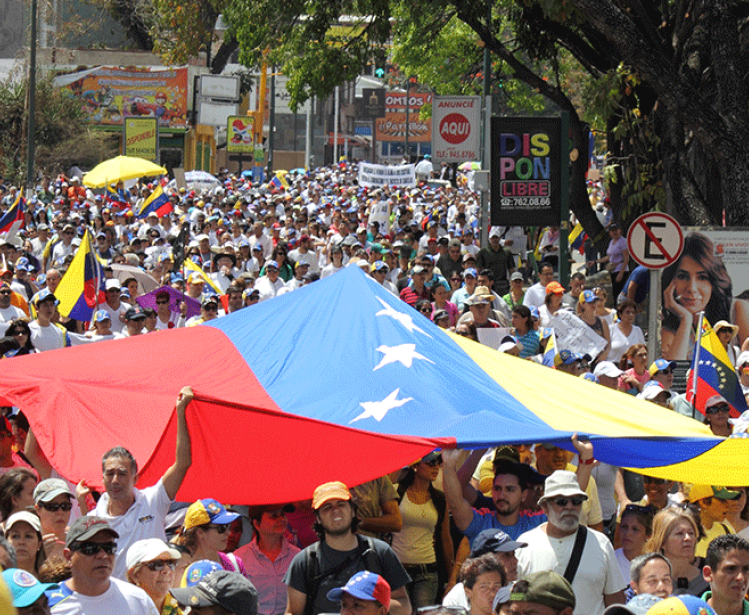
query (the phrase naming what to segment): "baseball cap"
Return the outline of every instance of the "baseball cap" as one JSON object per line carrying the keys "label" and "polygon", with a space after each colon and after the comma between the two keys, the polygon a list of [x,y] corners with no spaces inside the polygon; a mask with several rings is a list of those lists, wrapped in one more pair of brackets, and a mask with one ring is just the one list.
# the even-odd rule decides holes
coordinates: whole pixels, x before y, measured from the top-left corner
{"label": "baseball cap", "polygon": [[120,283],[118,279],[113,278],[111,279],[106,280],[105,285],[106,290],[115,289],[120,290]]}
{"label": "baseball cap", "polygon": [[659,358],[654,361],[650,366],[648,371],[651,377],[660,371],[663,371],[669,368],[673,368],[677,365],[675,361],[669,361],[663,358]]}
{"label": "baseball cap", "polygon": [[546,287],[546,295],[553,294],[557,294],[562,295],[565,291],[564,287],[557,281],[551,281]]}
{"label": "baseball cap", "polygon": [[647,611],[647,615],[716,615],[714,610],[706,601],[691,595],[680,595],[667,598],[656,603]]}
{"label": "baseball cap", "polygon": [[705,406],[706,409],[711,407],[717,405],[721,404],[730,405],[728,401],[722,396],[718,394],[710,396],[706,401]]}
{"label": "baseball cap", "polygon": [[625,604],[613,604],[605,609],[603,615],[646,615],[649,609],[657,603],[664,599],[650,594],[638,594]]}
{"label": "baseball cap", "polygon": [[613,362],[609,361],[601,361],[595,366],[593,373],[596,377],[605,376],[615,378],[617,378],[623,374],[624,372],[617,367]]}
{"label": "baseball cap", "polygon": [[516,271],[511,274],[510,279],[512,281],[518,280],[523,281],[524,279],[523,275],[520,271]]}
{"label": "baseball cap", "polygon": [[472,254],[469,252],[464,255],[462,261],[463,259],[463,263],[465,263],[470,260],[476,261],[476,257]]}
{"label": "baseball cap", "polygon": [[19,522],[24,522],[28,524],[39,533],[41,533],[41,523],[39,517],[34,513],[24,510],[12,514],[4,523],[6,533],[11,529],[13,525]]}
{"label": "baseball cap", "polygon": [[351,500],[351,495],[346,485],[339,481],[335,481],[331,482],[325,483],[316,488],[313,495],[313,501],[312,508],[315,510],[319,509],[324,503],[332,499]]}
{"label": "baseball cap", "polygon": [[597,297],[592,290],[585,290],[580,293],[578,301],[580,303],[591,303],[596,301]]}
{"label": "baseball cap", "polygon": [[215,304],[218,305],[219,301],[217,296],[210,294],[212,295],[207,295],[202,299],[201,303],[201,307],[204,307],[211,304]]}
{"label": "baseball cap", "polygon": [[74,542],[81,541],[91,538],[100,532],[106,531],[112,534],[114,538],[119,538],[119,534],[111,528],[106,519],[94,516],[82,516],[75,520],[69,528],[66,537],[66,547],[70,547]]}
{"label": "baseball cap", "polygon": [[487,553],[508,552],[528,546],[527,543],[515,541],[507,534],[503,531],[495,528],[484,530],[479,533],[474,540],[471,546],[470,558],[478,557]]}
{"label": "baseball cap", "polygon": [[477,278],[477,272],[475,268],[471,267],[466,269],[465,269],[463,273],[464,278],[466,277],[470,277]]}
{"label": "baseball cap", "polygon": [[94,316],[94,322],[102,322],[105,320],[111,320],[111,318],[108,312],[104,310],[97,310]]}
{"label": "baseball cap", "polygon": [[654,401],[660,394],[666,394],[666,400],[670,398],[670,392],[663,388],[663,387],[658,381],[650,381],[644,385],[643,390],[637,397],[643,399],[650,401]]}
{"label": "baseball cap", "polygon": [[257,613],[258,603],[257,591],[254,585],[240,573],[224,570],[218,570],[204,577],[194,586],[175,589],[169,591],[181,606],[204,607],[219,605],[231,613]]}
{"label": "baseball cap", "polygon": [[31,606],[35,602],[44,594],[46,590],[59,588],[56,583],[41,583],[31,574],[24,570],[16,568],[10,568],[2,572],[2,577],[10,590],[13,598],[13,606],[20,608]]}
{"label": "baseball cap", "polygon": [[279,269],[279,266],[277,261],[273,260],[268,260],[265,264],[265,269],[272,268]]}
{"label": "baseball cap", "polygon": [[574,609],[576,602],[574,593],[570,584],[565,578],[553,571],[541,571],[530,575],[515,582],[511,590],[510,601],[519,601],[536,603],[559,611],[569,607]]}
{"label": "baseball cap", "polygon": [[135,306],[130,308],[126,311],[125,316],[126,320],[143,320],[147,317],[144,311],[140,306]]}
{"label": "baseball cap", "polygon": [[48,502],[60,495],[67,495],[72,498],[73,494],[68,485],[64,480],[57,478],[50,478],[42,481],[36,486],[33,492],[33,495],[35,503],[44,502]]}
{"label": "baseball cap", "polygon": [[180,582],[180,587],[191,587],[195,585],[208,575],[216,571],[223,570],[222,566],[218,563],[211,560],[202,559],[192,563],[186,569]]}
{"label": "baseball cap", "polygon": [[332,601],[340,601],[344,592],[356,598],[365,600],[376,601],[388,610],[390,606],[391,588],[387,581],[378,574],[365,570],[357,573],[351,577],[345,586],[332,589],[327,593],[326,597]]}
{"label": "baseball cap", "polygon": [[53,301],[55,305],[59,305],[59,301],[56,297],[50,290],[45,288],[36,293],[33,298],[33,304],[38,305],[45,301]]}
{"label": "baseball cap", "polygon": [[689,491],[689,501],[693,503],[706,498],[714,497],[721,500],[734,500],[739,498],[741,494],[739,492],[729,490],[724,487],[720,486],[693,484]]}
{"label": "baseball cap", "polygon": [[214,499],[203,499],[195,502],[188,507],[185,518],[184,524],[184,528],[187,529],[210,523],[222,525],[231,523],[241,515],[227,511],[224,506]]}
{"label": "baseball cap", "polygon": [[565,365],[569,365],[577,361],[583,361],[583,356],[579,353],[564,349],[558,353],[555,357],[555,364],[558,365],[564,364]]}
{"label": "baseball cap", "polygon": [[181,554],[178,550],[171,547],[161,539],[155,538],[150,538],[136,541],[128,548],[126,556],[126,569],[130,570],[139,564],[153,560],[166,553],[172,560],[180,560]]}

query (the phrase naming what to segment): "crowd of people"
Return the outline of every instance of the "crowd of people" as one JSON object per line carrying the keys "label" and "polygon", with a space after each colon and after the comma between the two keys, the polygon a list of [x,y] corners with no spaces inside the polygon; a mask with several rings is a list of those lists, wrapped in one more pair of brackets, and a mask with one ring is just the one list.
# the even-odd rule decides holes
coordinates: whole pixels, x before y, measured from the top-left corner
{"label": "crowd of people", "polygon": [[[743,597],[749,587],[749,520],[746,488],[680,484],[632,473],[595,461],[591,443],[573,438],[574,454],[553,444],[505,446],[492,451],[434,451],[398,473],[350,488],[339,481],[323,484],[304,502],[247,507],[204,498],[192,503],[173,502],[192,459],[186,417],[193,391],[185,386],[176,402],[178,422],[175,461],[155,486],[136,490],[138,464],[126,448],[114,447],[102,459],[104,493],[66,481],[47,461],[21,408],[4,408],[0,428],[0,510],[5,538],[0,539],[0,563],[19,612],[88,613],[234,613],[303,615],[334,612],[406,615],[426,607],[461,609],[472,615],[551,615],[540,606],[561,614],[644,613],[680,594],[702,599],[719,615],[749,613]],[[43,184],[26,203],[24,226],[0,240],[0,350],[5,361],[21,355],[197,325],[264,302],[356,265],[390,292],[441,327],[497,349],[694,416],[696,410],[672,389],[674,364],[694,343],[696,292],[710,305],[725,269],[707,266],[692,247],[664,281],[664,307],[672,316],[664,328],[664,356],[648,357],[645,332],[637,323],[644,304],[642,272],[631,268],[623,236],[597,186],[591,186],[591,205],[599,208],[611,239],[606,255],[588,254],[565,288],[555,277],[559,259],[559,228],[492,227],[485,247],[478,244],[479,198],[460,177],[452,185],[364,188],[356,182],[356,165],[343,164],[261,185],[224,171],[216,188],[197,193],[186,187],[167,190],[169,205],[160,213],[144,209],[156,185],[141,181],[96,195],[76,178],[60,176]],[[86,322],[61,313],[57,292],[81,244],[90,236],[104,275],[101,301]],[[745,392],[749,392],[749,348],[744,348],[741,302],[728,300],[727,315],[713,326],[735,365]],[[714,434],[728,437],[734,429],[725,399],[716,394],[700,409]],[[3,213],[17,201],[16,189],[0,185]],[[598,264],[611,272],[602,284]],[[537,245],[538,262],[526,248]]]}

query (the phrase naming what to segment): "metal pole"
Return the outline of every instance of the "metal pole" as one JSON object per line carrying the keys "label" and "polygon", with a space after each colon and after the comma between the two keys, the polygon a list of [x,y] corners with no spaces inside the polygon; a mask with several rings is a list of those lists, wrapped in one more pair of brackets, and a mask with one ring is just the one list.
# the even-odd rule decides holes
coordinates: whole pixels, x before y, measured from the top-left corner
{"label": "metal pole", "polygon": [[35,101],[36,67],[37,27],[37,0],[31,0],[31,18],[30,39],[28,89],[28,133],[27,156],[27,173],[26,186],[27,192],[26,197],[31,198],[35,185]]}
{"label": "metal pole", "polygon": [[561,217],[559,248],[559,264],[558,268],[559,280],[563,287],[567,287],[569,281],[570,269],[568,244],[570,209],[570,177],[569,130],[570,120],[568,111],[561,111],[561,132],[560,136],[561,150],[561,206],[560,219]]}
{"label": "metal pole", "polygon": [[275,64],[272,68],[270,91],[270,106],[269,123],[268,144],[267,167],[269,176],[273,174],[273,157],[274,143],[275,121],[275,82],[276,68]]}
{"label": "metal pole", "polygon": [[408,80],[406,83],[406,94],[405,101],[406,111],[405,134],[405,151],[406,163],[410,163],[409,145],[409,141],[410,99],[410,83]]}
{"label": "metal pole", "polygon": [[[485,158],[480,161],[482,164],[481,169],[488,170],[489,160],[489,156],[485,153],[486,149],[485,145],[488,141],[486,127],[489,121],[489,114],[487,106],[489,104],[490,88],[490,73],[491,69],[490,56],[488,45],[484,43],[483,62],[483,95],[482,99],[484,110],[482,117],[483,130],[481,132],[481,151]],[[486,0],[486,9],[487,29],[491,32],[492,20],[492,0]]]}
{"label": "metal pole", "polygon": [[312,129],[312,101],[311,99],[307,101],[306,125],[305,144],[305,168],[309,170],[310,164],[311,147],[312,135],[311,131]]}
{"label": "metal pole", "polygon": [[660,323],[659,312],[661,289],[661,269],[649,269],[648,318],[648,355],[651,362],[660,357],[660,346],[659,342],[660,338],[658,327]]}
{"label": "metal pole", "polygon": [[339,106],[340,86],[335,86],[334,108],[334,137],[333,160],[333,165],[337,164],[338,160],[338,136],[339,114]]}

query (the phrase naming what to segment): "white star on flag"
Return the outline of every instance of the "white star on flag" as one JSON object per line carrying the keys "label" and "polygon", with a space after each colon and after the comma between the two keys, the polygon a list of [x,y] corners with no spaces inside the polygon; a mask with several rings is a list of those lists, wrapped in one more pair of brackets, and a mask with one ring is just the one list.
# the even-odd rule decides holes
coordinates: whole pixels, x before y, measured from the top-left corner
{"label": "white star on flag", "polygon": [[365,418],[375,418],[379,423],[391,409],[399,407],[412,400],[412,397],[401,399],[397,399],[401,389],[397,388],[384,399],[380,401],[360,402],[365,411],[349,422],[349,424]]}
{"label": "white star on flag", "polygon": [[402,344],[397,346],[391,346],[381,345],[376,350],[384,354],[379,364],[372,370],[375,371],[391,363],[399,362],[407,368],[411,367],[414,359],[419,359],[427,361],[433,364],[434,362],[419,353],[415,351],[416,344]]}
{"label": "white star on flag", "polygon": [[430,338],[433,337],[414,324],[411,316],[407,314],[397,311],[380,298],[377,297],[378,301],[383,305],[385,309],[376,312],[376,316],[387,316],[394,319],[411,332],[416,331]]}

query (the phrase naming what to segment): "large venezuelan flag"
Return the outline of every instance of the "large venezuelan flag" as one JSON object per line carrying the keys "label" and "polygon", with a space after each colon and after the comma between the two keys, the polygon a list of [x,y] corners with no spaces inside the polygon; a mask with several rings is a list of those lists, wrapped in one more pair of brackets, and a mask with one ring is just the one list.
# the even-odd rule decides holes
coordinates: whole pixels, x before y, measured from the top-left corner
{"label": "large venezuelan flag", "polygon": [[[332,479],[355,485],[407,465],[435,446],[476,448],[506,443],[555,442],[569,449],[573,432],[589,436],[601,461],[679,480],[712,484],[749,484],[749,439],[724,441],[699,422],[632,396],[505,354],[444,331],[384,289],[357,267],[348,267],[336,274],[290,293],[197,326],[14,358],[4,362],[0,394],[25,411],[45,454],[64,477],[101,484],[100,456],[113,445],[130,448],[142,466],[139,485],[153,484],[173,462],[176,427],[174,403],[181,386],[192,385],[197,396],[187,413],[194,459],[178,498],[188,502],[206,495],[236,503],[275,503],[308,498],[316,485]],[[699,455],[725,465],[691,463]]]}
{"label": "large venezuelan flag", "polygon": [[104,277],[102,264],[98,259],[92,245],[90,234],[88,228],[70,266],[64,275],[54,294],[60,302],[58,308],[60,313],[64,316],[83,321],[90,321],[94,311],[98,305],[104,302]]}
{"label": "large venezuelan flag", "polygon": [[20,221],[21,224],[15,226],[20,229],[23,224],[25,207],[25,201],[19,194],[11,206],[0,219],[0,233],[5,233],[10,231],[15,223]]}
{"label": "large venezuelan flag", "polygon": [[162,185],[158,185],[143,203],[140,209],[136,214],[136,218],[140,220],[146,218],[149,214],[154,212],[160,217],[169,213],[173,210],[173,206],[168,196],[163,190]]}
{"label": "large venezuelan flag", "polygon": [[705,412],[705,403],[711,396],[720,395],[726,399],[731,407],[731,416],[735,418],[747,409],[747,404],[737,375],[728,357],[727,353],[707,319],[703,317],[700,339],[696,340],[691,369],[688,374],[686,398],[703,416]]}

